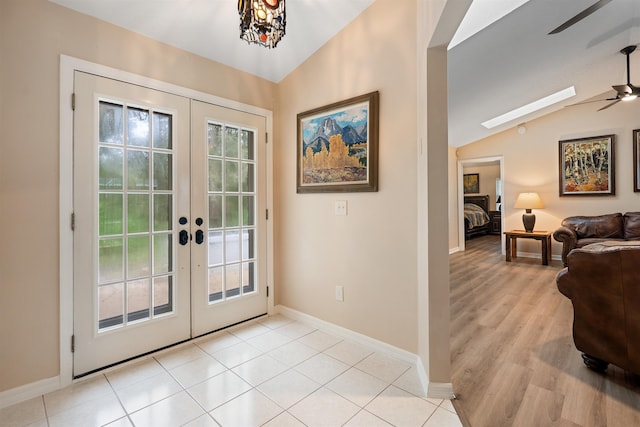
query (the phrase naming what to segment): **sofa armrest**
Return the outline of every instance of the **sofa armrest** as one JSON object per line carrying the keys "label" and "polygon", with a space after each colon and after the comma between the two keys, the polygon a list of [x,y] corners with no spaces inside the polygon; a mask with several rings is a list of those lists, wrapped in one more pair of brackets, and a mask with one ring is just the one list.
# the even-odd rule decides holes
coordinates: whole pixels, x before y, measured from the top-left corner
{"label": "sofa armrest", "polygon": [[570,281],[570,277],[568,277],[568,269],[569,268],[565,267],[557,273],[556,278],[556,282],[558,290],[565,296],[571,300],[572,295],[571,290],[571,286],[567,283]]}
{"label": "sofa armrest", "polygon": [[553,232],[553,236],[555,240],[563,243],[562,256],[563,265],[567,267],[567,256],[569,252],[573,249],[577,247],[577,234],[572,230],[566,227],[562,226]]}

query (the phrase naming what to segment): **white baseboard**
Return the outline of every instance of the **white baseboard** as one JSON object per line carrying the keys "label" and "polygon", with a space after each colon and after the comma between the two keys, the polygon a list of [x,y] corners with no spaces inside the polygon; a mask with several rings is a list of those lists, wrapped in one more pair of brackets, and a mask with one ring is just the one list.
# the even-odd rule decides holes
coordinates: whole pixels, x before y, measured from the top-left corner
{"label": "white baseboard", "polygon": [[432,382],[428,384],[428,390],[427,394],[429,398],[448,399],[454,399],[455,397],[453,392],[453,388],[452,383],[434,383]]}
{"label": "white baseboard", "polygon": [[[378,352],[394,357],[412,365],[416,369],[421,384],[423,397],[447,399],[452,398],[453,394],[451,383],[449,393],[442,392],[439,388],[434,390],[437,394],[431,394],[431,386],[428,380],[428,376],[420,357],[415,354],[370,337],[351,330],[317,318],[282,305],[275,306],[276,312],[297,321],[310,325],[337,336],[369,347]],[[449,397],[441,397],[445,395]]]}
{"label": "white baseboard", "polygon": [[60,376],[50,378],[41,380],[21,386],[15,388],[0,392],[0,409],[28,400],[59,389],[61,387]]}
{"label": "white baseboard", "polygon": [[460,251],[460,248],[458,247],[454,247],[456,248],[450,248],[449,251],[449,255],[456,253]]}

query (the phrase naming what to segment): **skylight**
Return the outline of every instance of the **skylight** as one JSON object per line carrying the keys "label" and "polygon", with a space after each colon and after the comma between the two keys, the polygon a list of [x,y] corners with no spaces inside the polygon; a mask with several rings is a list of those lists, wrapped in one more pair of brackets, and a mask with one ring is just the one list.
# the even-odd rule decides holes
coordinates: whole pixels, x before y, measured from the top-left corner
{"label": "skylight", "polygon": [[516,119],[566,99],[576,95],[575,89],[574,85],[567,88],[535,101],[484,122],[480,124],[486,128],[490,129]]}

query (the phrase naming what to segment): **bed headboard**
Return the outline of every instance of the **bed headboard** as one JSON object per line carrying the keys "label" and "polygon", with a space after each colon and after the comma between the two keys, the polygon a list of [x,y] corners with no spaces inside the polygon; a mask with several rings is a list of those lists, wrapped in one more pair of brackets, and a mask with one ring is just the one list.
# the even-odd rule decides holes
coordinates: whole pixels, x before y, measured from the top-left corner
{"label": "bed headboard", "polygon": [[477,205],[481,207],[484,211],[488,213],[490,209],[489,208],[489,195],[473,195],[471,196],[464,196],[464,203],[472,203]]}

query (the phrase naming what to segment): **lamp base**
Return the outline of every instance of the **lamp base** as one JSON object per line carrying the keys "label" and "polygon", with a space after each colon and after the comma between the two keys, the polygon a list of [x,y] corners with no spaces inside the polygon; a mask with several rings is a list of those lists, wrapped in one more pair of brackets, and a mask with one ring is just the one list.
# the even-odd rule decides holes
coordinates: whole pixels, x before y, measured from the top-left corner
{"label": "lamp base", "polygon": [[526,213],[523,214],[522,218],[524,227],[526,232],[530,233],[533,232],[534,227],[535,223],[535,215],[528,209]]}

